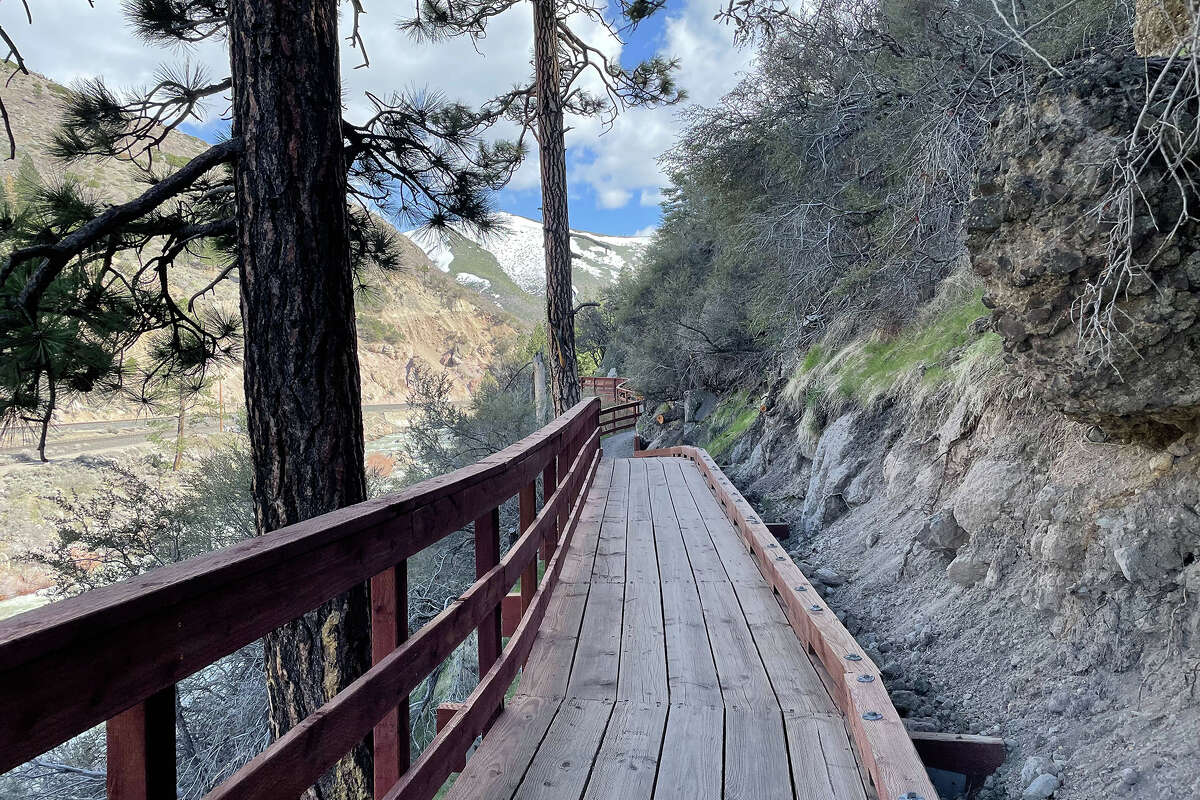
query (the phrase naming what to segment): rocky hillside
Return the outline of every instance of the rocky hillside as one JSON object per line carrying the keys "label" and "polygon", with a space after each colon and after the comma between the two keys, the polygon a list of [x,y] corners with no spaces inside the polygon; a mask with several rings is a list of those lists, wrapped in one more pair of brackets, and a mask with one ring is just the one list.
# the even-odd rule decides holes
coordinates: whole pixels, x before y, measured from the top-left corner
{"label": "rocky hillside", "polygon": [[[516,321],[490,300],[436,268],[420,249],[398,236],[404,251],[404,269],[373,280],[374,284],[359,300],[359,337],[364,403],[402,402],[407,398],[406,379],[417,362],[449,373],[456,398],[469,397],[500,344],[517,333]],[[3,92],[17,141],[17,159],[0,161],[0,179],[8,196],[13,199],[23,178],[53,181],[69,177],[103,201],[120,202],[143,190],[142,173],[134,167],[96,159],[62,165],[47,154],[68,90],[43,76],[16,74]],[[156,158],[155,170],[175,169],[208,147],[201,140],[176,132],[168,136]],[[183,262],[171,279],[184,288],[198,290],[208,284],[222,265],[202,254]],[[78,406],[64,409],[64,418],[123,415],[128,411],[118,407],[88,408]],[[223,282],[213,302],[237,310],[236,282]],[[240,403],[240,369],[234,367],[224,385],[226,403]]]}
{"label": "rocky hillside", "polygon": [[[1136,121],[1144,87],[1144,63],[1103,56],[1047,80],[997,119],[973,193],[965,257],[915,321],[898,331],[823,341],[768,377],[721,398],[695,389],[668,400],[641,428],[654,446],[690,441],[711,449],[766,517],[791,522],[789,549],[883,669],[894,701],[913,729],[975,732],[1006,738],[1010,759],[979,796],[986,798],[1190,800],[1200,796],[1200,454],[1196,311],[1200,291],[1192,231],[1165,247],[1162,229],[1142,223],[1133,245],[1146,266],[1112,298],[1118,343],[1107,353],[1079,334],[1079,309],[1102,278],[1111,231],[1092,214],[1111,190],[1112,174],[1101,169]],[[1152,210],[1171,214],[1179,199],[1173,184],[1151,170],[1142,175],[1140,195]]]}
{"label": "rocky hillside", "polygon": [[[545,279],[543,233],[541,223],[521,216],[505,213],[500,215],[502,228],[485,236],[465,229],[436,232],[422,230],[410,231],[406,235],[423,249],[432,262],[462,285],[472,288],[529,324],[538,324],[544,314]],[[573,284],[578,297],[592,297],[600,289],[615,282],[623,271],[635,269],[639,258],[649,241],[648,237],[617,237],[572,230]]]}

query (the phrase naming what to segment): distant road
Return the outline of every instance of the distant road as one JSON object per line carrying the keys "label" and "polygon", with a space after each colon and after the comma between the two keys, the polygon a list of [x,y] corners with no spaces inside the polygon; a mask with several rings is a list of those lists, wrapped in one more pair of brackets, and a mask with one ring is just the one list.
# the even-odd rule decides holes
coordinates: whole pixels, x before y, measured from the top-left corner
{"label": "distant road", "polygon": [[[47,445],[47,455],[52,461],[70,458],[89,453],[116,451],[149,443],[151,435],[156,433],[166,438],[174,436],[175,416],[154,416],[101,421],[64,423],[52,426]],[[10,462],[10,466],[25,464],[39,464],[36,452],[36,440],[32,432],[27,439],[5,440],[0,449],[0,457],[24,457],[17,461]],[[407,411],[413,407],[407,403],[364,404],[364,414],[376,414]],[[217,420],[206,416],[204,423],[198,426],[188,425],[189,435],[216,433],[218,428]]]}

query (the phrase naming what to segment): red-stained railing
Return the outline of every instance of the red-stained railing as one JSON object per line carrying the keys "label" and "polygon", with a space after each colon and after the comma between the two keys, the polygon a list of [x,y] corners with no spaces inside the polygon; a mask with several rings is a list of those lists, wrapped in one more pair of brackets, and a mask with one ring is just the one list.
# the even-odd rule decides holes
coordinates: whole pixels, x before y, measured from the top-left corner
{"label": "red-stained railing", "polygon": [[[600,401],[592,397],[522,441],[467,468],[423,482],[400,493],[329,513],[211,554],[173,565],[0,622],[0,773],[9,770],[99,723],[108,723],[108,797],[112,800],[175,797],[175,686],[177,682],[360,583],[371,581],[373,667],[210,793],[208,798],[296,798],[373,731],[375,798],[425,800],[433,796],[473,742],[495,719],[507,690],[530,651],[599,458]],[[408,636],[406,559],[474,521],[477,580],[460,598],[413,635]],[[408,694],[477,629],[481,680],[469,700],[409,767]],[[499,505],[519,496],[522,535],[501,558],[499,543]],[[501,649],[501,601],[521,577],[523,616],[510,641]],[[544,507],[536,509],[536,481],[542,476]],[[542,580],[537,579],[539,550],[547,565]]]}
{"label": "red-stained railing", "polygon": [[644,412],[643,398],[629,384],[626,378],[618,377],[605,377],[585,376],[580,379],[583,392],[600,397],[610,403],[602,409],[600,421],[602,436],[636,427],[636,421]]}

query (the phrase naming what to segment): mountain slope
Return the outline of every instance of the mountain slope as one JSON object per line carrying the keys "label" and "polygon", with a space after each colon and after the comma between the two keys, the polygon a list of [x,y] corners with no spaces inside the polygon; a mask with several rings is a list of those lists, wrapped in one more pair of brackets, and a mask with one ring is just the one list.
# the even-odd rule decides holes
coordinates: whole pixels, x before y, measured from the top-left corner
{"label": "mountain slope", "polygon": [[[449,375],[455,399],[468,397],[481,379],[498,346],[518,332],[514,320],[472,288],[464,287],[433,265],[422,251],[403,237],[396,237],[403,251],[403,269],[376,278],[370,292],[357,300],[363,402],[402,402],[407,399],[406,376],[414,365],[422,362]],[[130,164],[91,158],[64,165],[50,157],[48,149],[70,91],[43,76],[17,74],[2,90],[17,142],[17,159],[0,161],[0,183],[8,200],[17,200],[22,182],[31,178],[46,183],[70,179],[101,200],[114,203],[127,201],[145,189],[141,172]],[[155,157],[156,172],[179,167],[209,147],[204,141],[173,131]],[[209,283],[223,264],[201,255],[180,260],[170,279],[182,290],[198,291]],[[202,301],[235,312],[238,306],[237,282],[225,281]],[[63,418],[127,415],[128,410],[117,407],[91,408],[79,404],[64,410]],[[225,402],[240,402],[240,366],[224,375]]]}
{"label": "mountain slope", "polygon": [[[425,252],[434,264],[461,284],[475,289],[530,325],[541,321],[545,288],[543,234],[540,222],[509,213],[500,213],[502,230],[484,235],[460,227],[443,231],[415,230],[405,234]],[[592,297],[601,289],[615,282],[624,270],[634,270],[648,242],[648,237],[617,237],[572,230],[571,237],[574,288],[577,297]]]}

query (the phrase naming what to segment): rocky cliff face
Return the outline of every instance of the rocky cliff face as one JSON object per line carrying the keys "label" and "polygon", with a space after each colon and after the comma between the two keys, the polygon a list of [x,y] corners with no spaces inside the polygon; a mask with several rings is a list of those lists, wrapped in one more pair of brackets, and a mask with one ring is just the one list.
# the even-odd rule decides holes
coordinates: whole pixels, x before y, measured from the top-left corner
{"label": "rocky cliff face", "polygon": [[[1190,219],[1175,229],[1184,201],[1194,208],[1200,200],[1191,186],[1184,193],[1159,159],[1152,157],[1126,193],[1112,191],[1121,179],[1118,165],[1130,160],[1128,140],[1143,112],[1148,74],[1145,59],[1103,55],[1069,67],[1064,77],[1045,80],[1030,104],[1015,104],[997,120],[967,219],[968,245],[975,272],[984,277],[997,331],[1003,336],[1008,358],[1048,403],[1067,414],[1101,427],[1093,436],[1136,437],[1164,444],[1193,427],[1200,413],[1200,228]],[[1130,267],[1125,269],[1113,242],[1129,241]],[[1100,337],[1086,335],[1091,323],[1097,323]]]}

